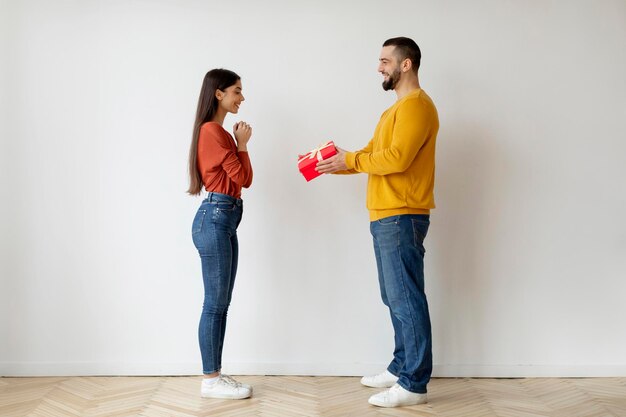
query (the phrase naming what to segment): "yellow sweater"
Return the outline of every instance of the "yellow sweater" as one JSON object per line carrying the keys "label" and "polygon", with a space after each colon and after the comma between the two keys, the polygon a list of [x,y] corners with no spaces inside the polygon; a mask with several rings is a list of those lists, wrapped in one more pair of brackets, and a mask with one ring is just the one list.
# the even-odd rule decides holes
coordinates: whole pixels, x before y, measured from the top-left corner
{"label": "yellow sweater", "polygon": [[439,124],[437,111],[430,97],[422,90],[418,88],[402,98],[383,113],[372,138],[366,147],[359,151],[346,153],[346,165],[351,173],[368,173],[367,204],[371,221],[399,214],[428,214],[434,206],[435,145]]}

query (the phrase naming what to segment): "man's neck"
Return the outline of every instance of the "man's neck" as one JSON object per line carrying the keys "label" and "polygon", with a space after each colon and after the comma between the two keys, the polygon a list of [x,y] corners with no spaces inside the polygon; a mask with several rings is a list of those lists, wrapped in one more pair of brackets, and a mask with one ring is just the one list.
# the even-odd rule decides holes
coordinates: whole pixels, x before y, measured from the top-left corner
{"label": "man's neck", "polygon": [[420,88],[419,80],[417,76],[412,76],[401,79],[395,89],[398,100],[399,100],[408,94],[416,89]]}

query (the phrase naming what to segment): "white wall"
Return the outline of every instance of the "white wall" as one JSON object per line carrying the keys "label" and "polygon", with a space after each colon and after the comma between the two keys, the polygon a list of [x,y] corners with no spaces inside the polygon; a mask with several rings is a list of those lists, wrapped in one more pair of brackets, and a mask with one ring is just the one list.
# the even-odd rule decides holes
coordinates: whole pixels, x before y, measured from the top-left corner
{"label": "white wall", "polygon": [[324,177],[307,184],[294,167],[296,155],[330,138],[349,150],[362,147],[369,139],[381,112],[394,102],[394,94],[382,91],[376,68],[381,43],[390,36],[412,36],[423,48],[421,83],[438,105],[441,122],[437,159],[437,204],[427,242],[427,286],[433,319],[435,375],[626,375],[625,293],[626,206],[624,133],[626,129],[626,2],[495,1],[455,2],[401,0],[387,6],[380,2],[196,1],[1,1],[2,69],[1,185],[0,375],[96,374],[196,374],[201,372],[196,333],[202,298],[200,264],[190,238],[190,223],[200,200],[185,195],[187,154],[197,97],[203,75],[211,67],[229,67],[242,75],[246,100],[239,115],[227,119],[228,126],[243,118],[255,127],[250,147],[255,174],[253,188],[244,192],[245,214],[240,230],[241,258],[224,353],[225,370],[232,373],[358,374],[380,370],[391,357],[393,331],[380,299],[364,201],[366,176]]}
{"label": "white wall", "polygon": [[2,347],[5,343],[8,336],[6,330],[8,322],[7,316],[8,312],[7,308],[8,294],[8,253],[9,249],[8,240],[4,237],[8,235],[8,215],[9,211],[8,207],[9,195],[7,188],[9,184],[8,175],[8,168],[9,159],[5,144],[7,140],[6,135],[8,133],[7,124],[9,119],[8,114],[9,107],[6,88],[8,80],[8,67],[5,63],[5,60],[8,55],[8,47],[10,28],[8,24],[7,2],[0,0],[0,57],[2,64],[0,64],[0,178],[0,220],[0,264],[0,350],[4,351]]}

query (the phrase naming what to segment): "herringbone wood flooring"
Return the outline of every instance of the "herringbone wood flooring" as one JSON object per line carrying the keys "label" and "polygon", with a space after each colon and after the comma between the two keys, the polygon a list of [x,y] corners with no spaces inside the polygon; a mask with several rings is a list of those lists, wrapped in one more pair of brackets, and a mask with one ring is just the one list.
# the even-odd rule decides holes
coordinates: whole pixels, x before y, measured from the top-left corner
{"label": "herringbone wood flooring", "polygon": [[66,377],[44,378],[0,378],[0,417],[63,417],[67,416],[110,417],[142,416],[147,417],[230,416],[265,416],[269,417],[290,416],[353,416],[357,417],[380,416],[476,417],[481,416],[524,417],[539,416],[562,417],[626,417],[626,378],[538,379],[433,379],[429,386],[429,403],[417,406],[384,410],[367,404],[368,397],[379,390],[360,386],[356,377],[336,377],[244,376],[237,379],[255,386],[252,399],[235,401],[203,399],[199,397],[200,377]]}

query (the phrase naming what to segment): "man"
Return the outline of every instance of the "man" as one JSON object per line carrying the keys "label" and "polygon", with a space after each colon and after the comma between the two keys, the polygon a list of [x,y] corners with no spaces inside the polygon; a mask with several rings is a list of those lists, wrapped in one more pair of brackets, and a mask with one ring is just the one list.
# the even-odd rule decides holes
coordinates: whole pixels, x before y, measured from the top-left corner
{"label": "man", "polygon": [[388,389],[370,397],[369,403],[380,407],[394,407],[426,403],[427,386],[432,370],[431,326],[427,302],[424,290],[424,242],[429,226],[429,213],[434,207],[435,142],[439,126],[437,110],[431,99],[420,87],[418,76],[421,54],[418,45],[410,38],[400,37],[387,40],[384,44],[380,55],[378,71],[384,76],[383,89],[396,91],[398,100],[382,114],[373,137],[366,147],[356,152],[347,152],[342,149],[333,157],[318,163],[316,169],[323,173],[368,173],[367,204],[370,214],[370,228],[373,239],[382,301],[389,308],[395,336],[395,347],[392,360],[386,371],[378,375],[362,377],[361,383],[367,386]]}

